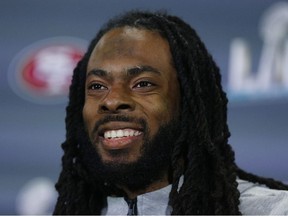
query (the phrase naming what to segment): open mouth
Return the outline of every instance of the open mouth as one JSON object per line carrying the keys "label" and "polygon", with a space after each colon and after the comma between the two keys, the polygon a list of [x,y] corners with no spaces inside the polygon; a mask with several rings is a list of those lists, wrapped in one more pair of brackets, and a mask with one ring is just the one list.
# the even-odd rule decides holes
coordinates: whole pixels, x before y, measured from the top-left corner
{"label": "open mouth", "polygon": [[121,129],[117,130],[108,130],[104,132],[103,137],[106,139],[111,139],[118,138],[129,137],[138,136],[143,133],[142,132],[138,130],[130,129]]}
{"label": "open mouth", "polygon": [[103,147],[105,149],[121,149],[126,148],[137,145],[137,143],[142,143],[143,136],[143,129],[138,125],[133,124],[125,122],[113,122],[106,124],[102,127],[100,129],[98,134],[100,143]]}

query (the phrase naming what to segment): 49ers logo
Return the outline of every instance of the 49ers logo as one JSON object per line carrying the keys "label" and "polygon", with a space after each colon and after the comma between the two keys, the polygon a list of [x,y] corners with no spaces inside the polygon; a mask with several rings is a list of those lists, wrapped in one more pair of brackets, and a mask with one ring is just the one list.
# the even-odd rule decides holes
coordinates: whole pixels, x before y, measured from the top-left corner
{"label": "49ers logo", "polygon": [[23,98],[38,103],[56,103],[64,101],[67,96],[73,71],[77,63],[82,57],[84,53],[85,42],[76,39],[66,38],[54,38],[37,43],[21,52],[12,62],[9,72],[9,79],[11,86],[16,93]]}

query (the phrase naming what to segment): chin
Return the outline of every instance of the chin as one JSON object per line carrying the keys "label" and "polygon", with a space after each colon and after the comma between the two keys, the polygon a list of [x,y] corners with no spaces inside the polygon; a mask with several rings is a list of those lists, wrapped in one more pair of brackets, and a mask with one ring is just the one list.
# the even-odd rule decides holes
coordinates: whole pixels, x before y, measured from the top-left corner
{"label": "chin", "polygon": [[103,164],[110,165],[117,165],[123,164],[121,165],[128,164],[132,164],[138,161],[141,156],[141,155],[133,153],[130,150],[126,149],[116,149],[118,150],[113,150],[105,151],[105,153],[101,154],[100,155]]}

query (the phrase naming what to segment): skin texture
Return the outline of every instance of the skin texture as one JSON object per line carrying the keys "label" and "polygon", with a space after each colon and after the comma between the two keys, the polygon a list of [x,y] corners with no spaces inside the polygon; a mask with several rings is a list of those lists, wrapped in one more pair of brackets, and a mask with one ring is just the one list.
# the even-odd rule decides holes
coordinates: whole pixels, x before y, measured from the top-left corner
{"label": "skin texture", "polygon": [[[172,58],[168,42],[161,37],[159,33],[146,30],[127,27],[113,29],[103,36],[95,47],[89,59],[86,76],[85,104],[83,110],[83,116],[85,125],[91,142],[101,157],[102,163],[129,163],[137,161],[141,155],[141,148],[144,144],[143,140],[144,136],[154,137],[161,125],[167,123],[173,119],[177,118],[180,107],[180,93],[177,75],[172,63]],[[104,132],[111,131],[126,130],[136,133],[132,136],[110,139],[104,137]],[[147,188],[144,192],[155,190],[168,184],[167,175],[164,175],[163,179]],[[132,119],[130,121],[112,120],[99,125],[99,121],[108,116],[124,116]],[[143,126],[139,122],[140,119],[145,121],[149,127],[148,134],[144,134]],[[141,192],[135,192],[127,191],[130,197],[134,197]]]}

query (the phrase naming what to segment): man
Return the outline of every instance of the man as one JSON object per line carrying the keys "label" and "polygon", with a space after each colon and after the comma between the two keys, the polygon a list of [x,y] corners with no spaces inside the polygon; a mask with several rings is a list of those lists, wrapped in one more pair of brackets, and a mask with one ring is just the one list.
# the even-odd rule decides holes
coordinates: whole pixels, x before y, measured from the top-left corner
{"label": "man", "polygon": [[133,11],[111,20],[102,28],[90,45],[87,52],[74,71],[67,110],[66,125],[67,131],[66,140],[63,144],[64,155],[62,159],[63,169],[56,185],[59,195],[54,214],[167,214],[288,214],[288,186],[276,181],[262,178],[247,173],[238,168],[234,161],[234,154],[228,142],[229,132],[227,124],[227,98],[222,89],[219,70],[194,30],[179,18],[161,13],[137,12]]}

